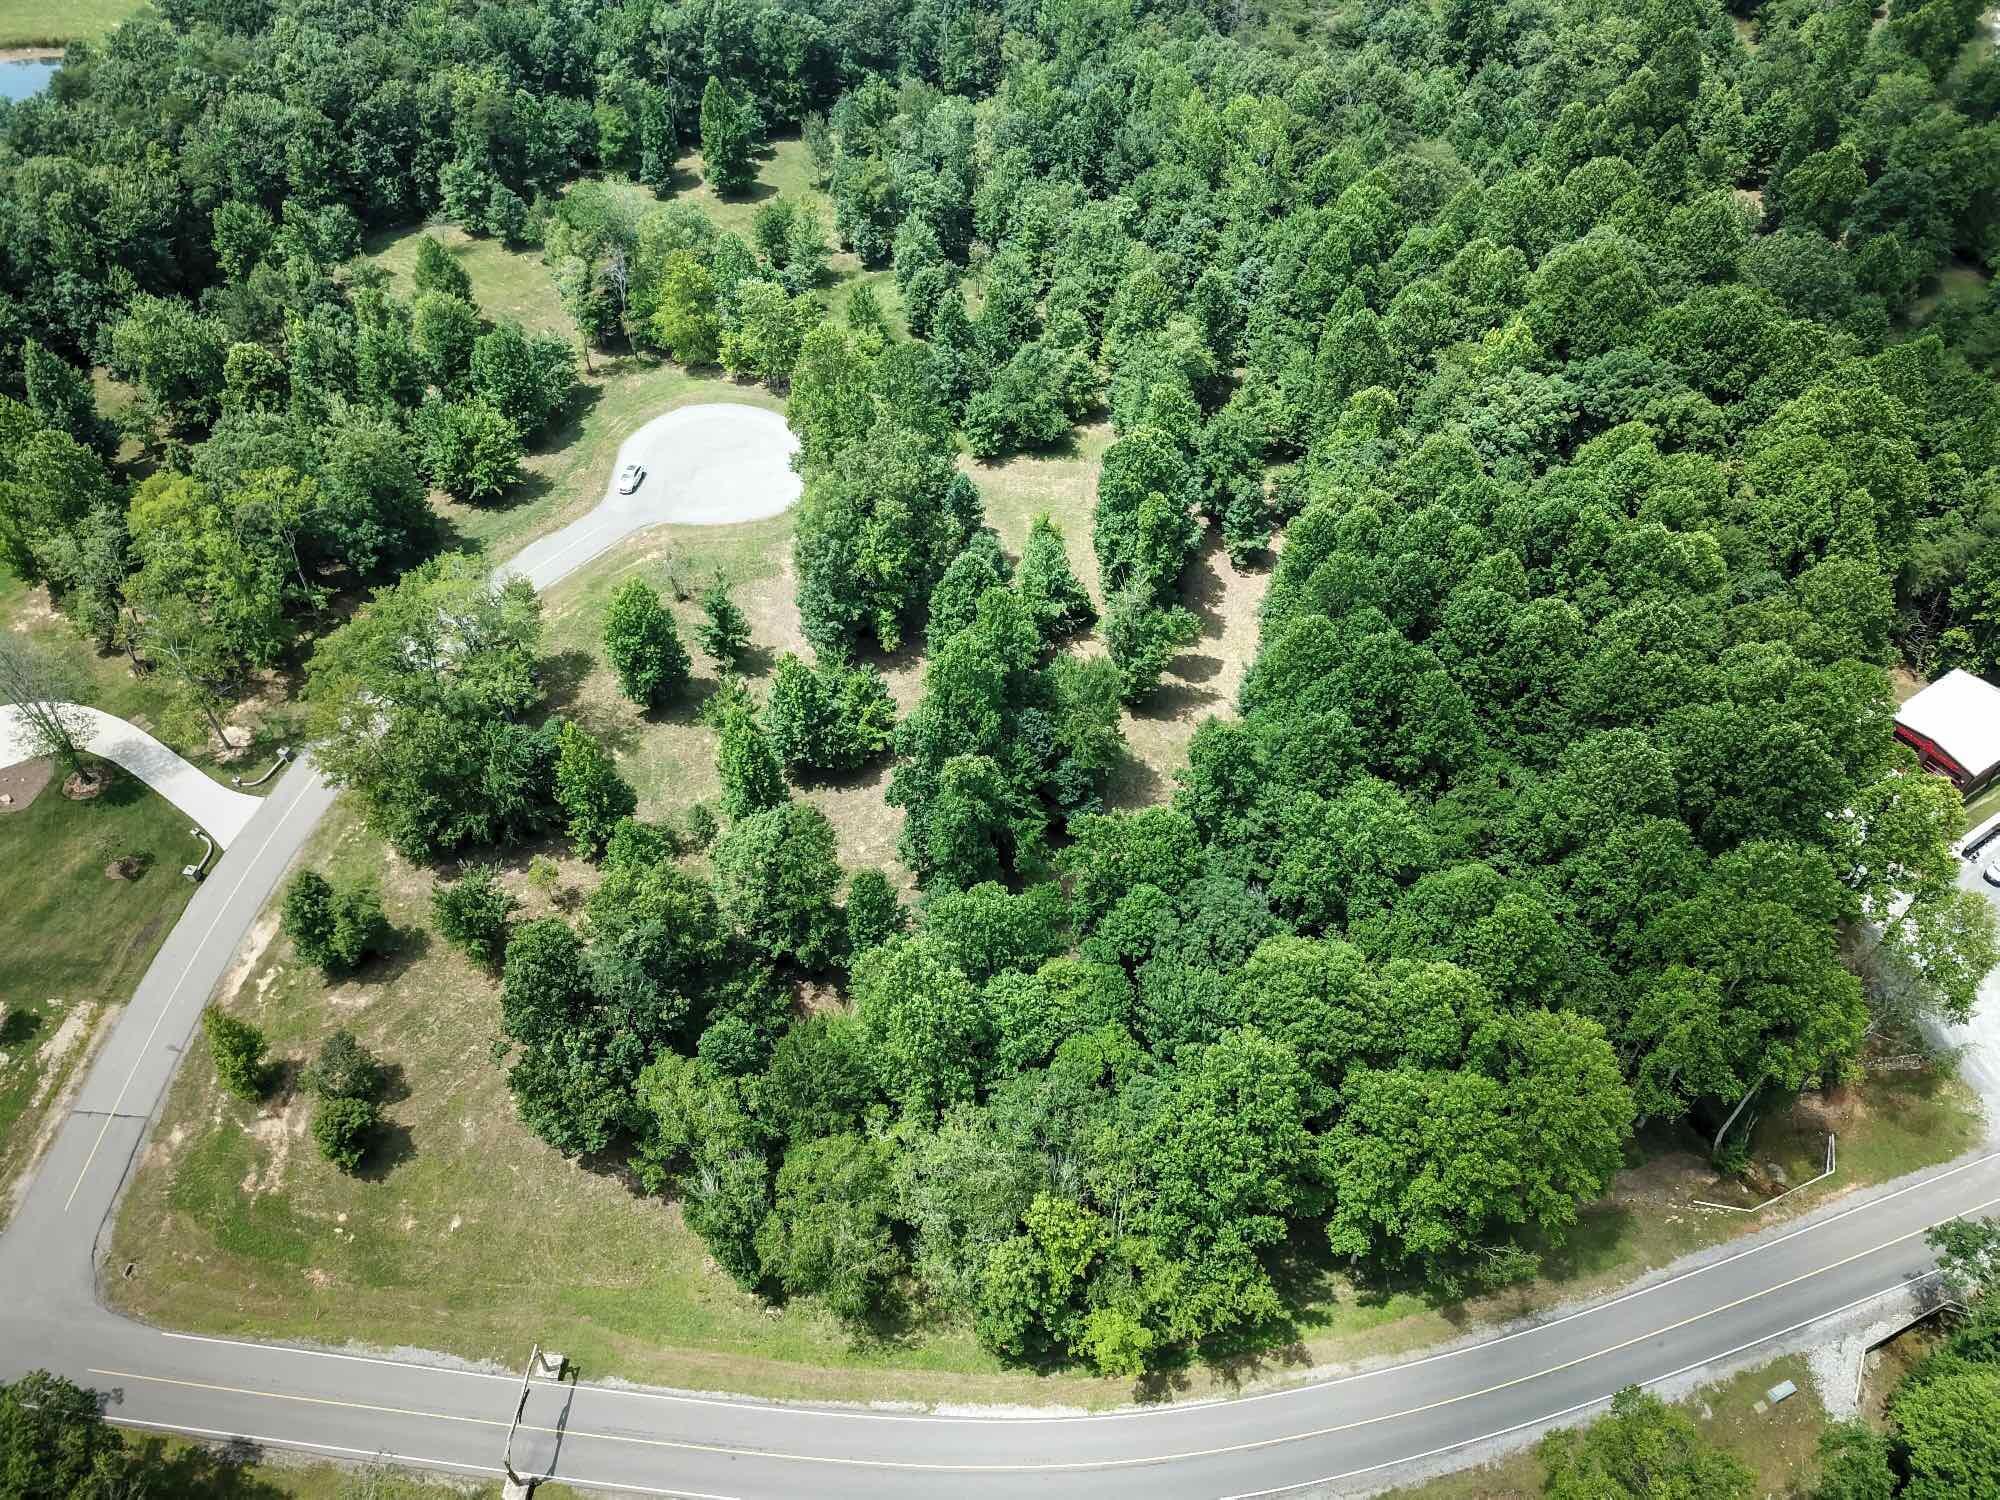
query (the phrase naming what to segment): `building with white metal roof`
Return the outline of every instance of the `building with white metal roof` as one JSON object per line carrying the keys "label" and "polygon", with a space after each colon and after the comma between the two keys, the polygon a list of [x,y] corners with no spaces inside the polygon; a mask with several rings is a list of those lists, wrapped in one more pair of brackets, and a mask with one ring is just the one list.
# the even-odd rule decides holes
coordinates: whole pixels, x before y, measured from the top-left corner
{"label": "building with white metal roof", "polygon": [[1954,669],[1910,698],[1895,714],[1895,735],[1915,750],[1924,768],[1951,778],[1968,796],[1984,787],[2000,772],[2000,687],[1965,671]]}

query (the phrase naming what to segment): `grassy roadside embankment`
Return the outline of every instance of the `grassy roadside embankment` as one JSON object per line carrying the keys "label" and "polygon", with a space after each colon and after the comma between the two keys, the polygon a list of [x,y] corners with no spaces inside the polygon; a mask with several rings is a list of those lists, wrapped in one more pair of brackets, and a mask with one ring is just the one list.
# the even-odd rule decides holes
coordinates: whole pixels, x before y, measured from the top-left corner
{"label": "grassy roadside embankment", "polygon": [[[105,792],[85,803],[63,797],[58,774],[25,805],[0,811],[0,911],[6,914],[0,953],[0,1156],[0,1225],[12,1214],[15,1186],[40,1150],[64,1092],[82,1073],[107,1019],[117,1014],[194,891],[178,871],[201,847],[189,834],[187,817],[141,783],[120,772]],[[124,858],[132,861],[114,876],[110,867]],[[21,786],[18,768],[8,785]]]}

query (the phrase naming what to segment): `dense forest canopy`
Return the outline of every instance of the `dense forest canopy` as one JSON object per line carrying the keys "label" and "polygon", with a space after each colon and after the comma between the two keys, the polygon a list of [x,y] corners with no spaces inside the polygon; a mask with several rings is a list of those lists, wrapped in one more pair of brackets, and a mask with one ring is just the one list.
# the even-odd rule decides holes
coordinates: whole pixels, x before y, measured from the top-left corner
{"label": "dense forest canopy", "polygon": [[[234,674],[304,650],[328,591],[383,581],[371,610],[317,645],[308,686],[328,760],[404,854],[435,857],[561,823],[606,869],[581,919],[522,923],[504,944],[500,1014],[523,1118],[565,1152],[628,1155],[742,1282],[870,1323],[902,1304],[973,1316],[989,1348],[1128,1374],[1283,1326],[1285,1262],[1325,1253],[1453,1291],[1518,1276],[1602,1189],[1645,1120],[1725,1132],[1745,1099],[1841,1077],[1873,1029],[1967,1008],[1996,951],[1990,912],[1954,886],[1960,799],[1892,741],[1889,666],[2000,665],[2000,303],[2000,72],[1971,0],[1778,0],[1736,18],[1709,0],[1375,0],[1289,28],[1230,7],[1067,0],[1035,5],[172,0],[69,58],[49,95],[0,112],[0,547],[90,633],[175,670],[210,711]],[[607,755],[545,714],[534,603],[453,559],[394,576],[436,546],[424,491],[492,496],[569,398],[575,349],[481,317],[449,256],[421,256],[408,304],[353,258],[363,233],[430,217],[541,249],[583,348],[632,346],[787,389],[805,485],[794,550],[811,663],[788,657],[765,704],[736,683],[716,694],[726,827],[636,823]],[[1181,588],[1208,535],[1274,573],[1238,714],[1202,726],[1168,806],[1105,811],[1123,704],[1145,703],[1194,628]],[[1092,526],[1104,653],[1074,646],[1098,613],[1045,522],[1016,559],[984,525],[975,458],[1046,446],[1100,410],[1112,424]],[[831,248],[809,208],[767,204],[751,244],[672,198],[676,157],[697,146],[711,186],[741,188],[764,139],[796,129],[812,152],[841,247],[893,272],[907,338],[865,288],[832,315],[813,294]],[[876,871],[842,872],[825,819],[786,784],[887,756],[916,911]],[[683,686],[687,658],[656,600],[627,594],[608,638],[626,690],[650,703]],[[83,379],[93,362],[136,384],[152,475],[130,486]],[[874,654],[923,647],[923,699],[895,726]],[[793,1001],[802,978],[833,986],[842,1003],[809,1017]],[[669,197],[639,210],[607,177]]]}

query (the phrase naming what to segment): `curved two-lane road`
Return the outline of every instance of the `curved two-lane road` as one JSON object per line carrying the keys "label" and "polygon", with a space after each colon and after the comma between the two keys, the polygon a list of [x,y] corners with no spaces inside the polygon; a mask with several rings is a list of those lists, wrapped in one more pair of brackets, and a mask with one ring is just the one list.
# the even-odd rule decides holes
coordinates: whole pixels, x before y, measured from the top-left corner
{"label": "curved two-lane road", "polygon": [[[518,1471],[640,1493],[726,1497],[1132,1497],[1137,1500],[1246,1495],[1299,1486],[1365,1490],[1412,1460],[1586,1410],[1617,1389],[1720,1363],[1913,1283],[1930,1269],[1922,1232],[1951,1216],[2000,1212],[2000,1153],[1979,1156],[1755,1239],[1728,1255],[1550,1322],[1402,1364],[1239,1399],[1080,1417],[890,1413],[536,1381],[512,1449]],[[520,1389],[516,1377],[435,1364],[179,1335],[132,1323],[97,1300],[98,1243],[201,1008],[288,865],[333,799],[308,758],[290,768],[196,895],[121,1018],[0,1244],[0,1379],[43,1366],[108,1392],[115,1421],[359,1457],[377,1455],[474,1474],[495,1474]]]}

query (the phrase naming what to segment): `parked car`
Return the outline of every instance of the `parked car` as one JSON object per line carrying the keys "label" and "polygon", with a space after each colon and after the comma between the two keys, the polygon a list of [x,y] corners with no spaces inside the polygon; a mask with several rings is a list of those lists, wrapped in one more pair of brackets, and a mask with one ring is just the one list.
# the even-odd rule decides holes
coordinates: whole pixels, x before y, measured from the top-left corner
{"label": "parked car", "polygon": [[2000,886],[2000,853],[1995,853],[1986,860],[1982,866],[1981,873],[1985,881],[1991,885]]}
{"label": "parked car", "polygon": [[634,493],[642,484],[646,476],[646,469],[635,463],[629,463],[620,469],[617,476],[618,493],[625,496]]}

